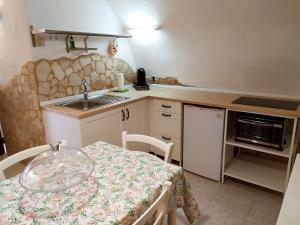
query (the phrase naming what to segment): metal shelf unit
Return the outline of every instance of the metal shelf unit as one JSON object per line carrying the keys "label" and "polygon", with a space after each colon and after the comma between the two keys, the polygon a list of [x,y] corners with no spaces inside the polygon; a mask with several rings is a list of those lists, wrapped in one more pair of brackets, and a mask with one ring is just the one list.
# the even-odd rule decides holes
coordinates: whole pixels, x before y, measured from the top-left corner
{"label": "metal shelf unit", "polygon": [[283,151],[277,151],[269,147],[267,147],[256,145],[250,143],[246,143],[235,141],[235,137],[233,136],[226,141],[227,146],[228,145],[230,145],[242,148],[249,149],[253,151],[261,152],[282,157],[289,158],[290,147],[291,143],[291,138],[289,135],[287,138],[287,143],[284,147]]}
{"label": "metal shelf unit", "polygon": [[225,170],[224,174],[230,177],[248,182],[257,185],[270,189],[280,192],[285,192],[285,180],[286,176],[287,164],[274,161],[258,157],[241,154],[239,154],[233,161]]}
{"label": "metal shelf unit", "polygon": [[[68,51],[66,52],[78,50],[83,50],[87,52],[89,50],[97,50],[97,48],[88,48],[87,45],[87,39],[90,37],[101,37],[122,38],[132,38],[132,35],[109,34],[103,33],[80,32],[76,31],[66,31],[60,30],[40,29],[36,29],[32,26],[30,26],[30,28],[32,40],[33,47],[37,47],[42,46],[38,44],[41,40],[43,41],[45,40],[44,35],[54,35],[56,36],[61,35],[65,36],[66,50]],[[72,36],[80,36],[84,37],[84,43],[85,47],[83,48],[69,48],[68,46],[69,38]]]}
{"label": "metal shelf unit", "polygon": [[[291,126],[288,132],[287,143],[284,147],[283,151],[278,151],[274,149],[253,144],[240,142],[235,141],[235,120],[237,111],[226,110],[225,120],[223,152],[222,171],[222,183],[224,183],[226,177],[230,177],[283,193],[285,193],[296,154],[296,146],[299,129],[297,129],[298,125],[298,118],[287,117],[291,125]],[[261,157],[261,155],[257,155],[257,153],[267,154],[268,157]],[[276,156],[285,160],[279,161],[275,160]],[[243,149],[253,154],[247,154],[243,153]]]}

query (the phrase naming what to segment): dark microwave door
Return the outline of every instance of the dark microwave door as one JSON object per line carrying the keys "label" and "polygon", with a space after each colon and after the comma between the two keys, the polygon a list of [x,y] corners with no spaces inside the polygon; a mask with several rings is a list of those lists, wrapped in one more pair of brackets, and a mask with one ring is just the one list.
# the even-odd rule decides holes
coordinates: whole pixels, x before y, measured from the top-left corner
{"label": "dark microwave door", "polygon": [[237,122],[238,122],[237,127],[237,137],[239,137],[247,139],[250,141],[258,141],[264,143],[269,143],[278,144],[276,139],[281,139],[279,138],[274,137],[274,131],[273,124],[268,123],[260,121],[250,120],[239,118]]}

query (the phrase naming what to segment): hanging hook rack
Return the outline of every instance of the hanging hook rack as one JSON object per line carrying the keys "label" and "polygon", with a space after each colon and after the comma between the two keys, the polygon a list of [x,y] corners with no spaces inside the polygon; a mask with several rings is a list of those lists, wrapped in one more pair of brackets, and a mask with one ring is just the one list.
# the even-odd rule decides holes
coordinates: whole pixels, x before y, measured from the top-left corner
{"label": "hanging hook rack", "polygon": [[65,39],[66,49],[69,54],[69,48],[70,50],[69,45],[69,41],[70,35],[67,35]]}
{"label": "hanging hook rack", "polygon": [[[85,52],[87,53],[88,51],[87,40],[89,36],[86,36],[84,39]],[[96,50],[97,50],[97,49],[96,48]]]}

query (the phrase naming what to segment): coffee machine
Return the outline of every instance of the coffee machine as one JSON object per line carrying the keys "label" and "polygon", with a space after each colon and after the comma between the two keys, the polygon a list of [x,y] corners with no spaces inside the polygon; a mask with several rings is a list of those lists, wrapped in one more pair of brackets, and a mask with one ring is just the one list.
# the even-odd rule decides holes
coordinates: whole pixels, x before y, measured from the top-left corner
{"label": "coffee machine", "polygon": [[139,68],[137,71],[137,81],[138,82],[134,83],[134,88],[139,91],[140,90],[149,90],[149,84],[146,83],[146,73],[144,69],[143,68]]}

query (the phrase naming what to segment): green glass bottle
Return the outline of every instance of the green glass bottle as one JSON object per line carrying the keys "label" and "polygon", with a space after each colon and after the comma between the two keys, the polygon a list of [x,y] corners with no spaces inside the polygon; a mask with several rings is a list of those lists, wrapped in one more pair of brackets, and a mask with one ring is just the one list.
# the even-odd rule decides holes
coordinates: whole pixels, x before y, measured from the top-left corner
{"label": "green glass bottle", "polygon": [[69,40],[69,48],[75,48],[75,42],[73,36],[71,36]]}

